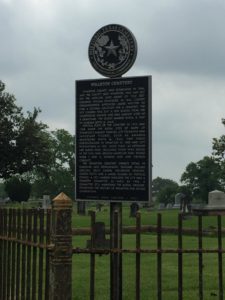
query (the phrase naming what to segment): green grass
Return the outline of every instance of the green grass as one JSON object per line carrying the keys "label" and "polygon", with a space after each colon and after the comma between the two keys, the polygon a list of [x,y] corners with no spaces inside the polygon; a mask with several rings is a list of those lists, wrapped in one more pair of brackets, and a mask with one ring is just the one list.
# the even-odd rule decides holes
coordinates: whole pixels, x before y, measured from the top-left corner
{"label": "green grass", "polygon": [[[178,300],[178,254],[162,254],[162,296],[163,300]],[[73,300],[88,299],[89,295],[90,265],[90,255],[74,255],[73,260]],[[141,300],[157,299],[157,254],[141,254]],[[198,254],[183,254],[183,300],[195,300],[199,299],[198,282]],[[218,295],[218,254],[203,254],[203,261],[204,266],[203,273],[204,300],[219,299],[214,295]],[[96,300],[108,300],[109,296],[110,280],[109,276],[110,272],[110,255],[96,256]],[[135,299],[135,254],[123,254],[123,300],[130,300]],[[178,211],[174,210],[161,211],[163,226],[177,227],[178,221]],[[141,234],[141,248],[146,249],[157,249],[157,236],[154,234]],[[141,208],[142,225],[157,225],[157,211],[147,211]],[[178,249],[178,235],[168,234],[162,236],[162,248]],[[193,236],[183,236],[183,249],[198,249],[198,238]],[[80,216],[73,214],[73,226],[80,227],[88,227],[90,224],[90,216]],[[216,237],[203,237],[203,248],[208,249],[216,249],[218,246]],[[130,249],[135,249],[135,235],[123,235],[123,248]],[[135,218],[129,218],[129,207],[123,207],[123,226],[135,226]],[[103,221],[109,227],[109,207],[105,207],[105,211],[95,213],[97,221]],[[218,226],[216,217],[203,217],[203,227],[205,229]],[[73,240],[74,247],[78,247],[85,248],[88,237],[75,236]],[[183,228],[197,228],[197,218],[193,217],[183,222]],[[223,226],[225,224],[223,219]]]}
{"label": "green grass", "polygon": [[[86,254],[73,255],[73,300],[88,299],[89,289],[90,256]],[[141,299],[145,300],[150,299],[157,299],[157,259],[156,254],[141,254]],[[178,267],[178,254],[163,254],[162,259],[162,272],[163,276],[162,287],[163,300],[174,300],[178,299],[178,277],[177,273]],[[198,254],[183,254],[183,272],[184,300],[193,300],[198,299]],[[217,255],[213,254],[203,254],[204,274],[204,299],[217,299],[210,294],[218,294],[218,280],[217,275],[218,269],[217,264]],[[110,255],[105,255],[100,256],[96,255],[96,300],[104,300],[109,299],[109,280]],[[135,254],[123,254],[123,299],[128,300],[135,299]],[[156,249],[156,235],[147,234],[142,234],[141,248]],[[165,235],[163,238],[163,248],[177,248],[177,237],[174,235]],[[183,247],[189,249],[197,249],[197,237],[191,237],[185,236],[183,239]],[[135,239],[133,235],[123,235],[123,248],[135,249]],[[204,248],[217,248],[217,239],[208,237],[203,239]],[[85,247],[86,243],[87,237],[75,237],[73,241],[74,246]]]}
{"label": "green grass", "polygon": [[[158,211],[156,210],[148,211],[144,208],[140,209],[141,215],[141,221],[142,225],[157,225],[157,214],[160,212],[162,216],[162,225],[170,227],[177,227],[178,221],[178,216],[179,210],[166,210]],[[88,210],[96,210],[96,207],[93,205],[88,205],[86,212],[87,212],[85,216],[81,216],[76,213],[77,209],[76,210],[76,205],[74,205],[72,217],[72,227],[78,228],[85,227],[90,227],[90,217],[88,214]],[[96,212],[96,220],[104,222],[108,227],[110,223],[110,209],[109,205],[105,205],[100,212]],[[128,204],[123,204],[123,226],[135,226],[135,218],[129,218],[130,209]],[[217,227],[217,222],[216,217],[203,217],[203,228],[207,229],[208,228]],[[194,217],[190,219],[183,222],[183,228],[197,228],[197,219],[198,218]],[[22,208],[21,204],[15,203],[10,203],[3,207]],[[24,208],[30,208],[33,206],[32,202],[24,203]],[[225,227],[225,217],[222,220],[222,226]]]}
{"label": "green grass", "polygon": [[[73,254],[73,300],[84,300],[89,299],[90,259],[90,254]],[[162,254],[162,296],[163,300],[178,300],[178,254]],[[141,300],[157,299],[157,254],[141,254]],[[198,254],[183,254],[183,288],[184,300],[198,300]],[[203,254],[204,274],[204,300],[219,299],[213,295],[218,294],[218,254]],[[96,285],[96,300],[109,300],[110,276],[110,255],[104,255],[100,256],[96,255],[95,281]],[[135,254],[123,254],[123,300],[131,300],[135,299]],[[178,210],[159,211],[162,215],[162,226],[177,227],[178,221]],[[141,248],[146,249],[156,249],[157,245],[157,235],[148,233],[141,235]],[[141,221],[142,225],[156,225],[158,212],[141,209]],[[76,214],[76,208],[74,208],[72,218],[72,226],[77,228],[86,227],[90,227],[90,216],[80,216]],[[170,248],[177,249],[178,245],[178,238],[176,235],[168,234],[162,236],[162,248]],[[198,243],[197,237],[184,235],[183,238],[183,248],[188,249],[198,249]],[[108,227],[110,223],[109,212],[109,206],[104,206],[101,212],[96,212],[96,221],[103,221]],[[135,218],[130,218],[129,215],[130,210],[128,205],[123,205],[123,226],[135,226]],[[123,235],[123,248],[130,249],[135,249],[135,235]],[[91,238],[88,236],[73,236],[73,246],[76,247],[86,248],[86,241]],[[217,248],[217,239],[214,237],[203,237],[203,248],[212,249]],[[217,227],[217,222],[216,217],[203,217],[203,228]],[[197,218],[193,217],[183,222],[183,228],[197,228]],[[223,227],[225,227],[225,217],[222,220]],[[95,210],[95,207],[89,207],[89,209]]]}
{"label": "green grass", "polygon": [[[177,227],[178,222],[178,218],[179,210],[164,210],[160,212],[162,217],[162,226]],[[149,211],[143,208],[140,210],[141,214],[141,221],[142,225],[157,225],[157,215],[159,211],[155,210]],[[73,213],[72,222],[72,226],[77,228],[84,227],[90,227],[90,217],[88,213],[84,216],[77,215],[75,207]],[[96,220],[104,222],[108,227],[110,223],[110,210],[109,206],[105,206],[101,212],[96,212]],[[123,206],[123,226],[135,226],[135,218],[129,217],[130,210],[128,206]],[[203,217],[203,229],[213,228],[217,227],[217,221],[216,217]],[[196,216],[191,218],[183,221],[183,228],[197,228],[197,220]],[[225,227],[225,217],[222,220],[222,226]],[[95,207],[90,207],[89,210],[95,210]]]}

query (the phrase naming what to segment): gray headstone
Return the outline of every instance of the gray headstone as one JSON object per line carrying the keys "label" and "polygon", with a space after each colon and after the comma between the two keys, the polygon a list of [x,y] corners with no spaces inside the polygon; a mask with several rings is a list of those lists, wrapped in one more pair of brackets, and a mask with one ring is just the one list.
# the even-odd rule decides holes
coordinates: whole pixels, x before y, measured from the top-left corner
{"label": "gray headstone", "polygon": [[[105,226],[104,222],[96,222],[93,227],[92,229],[94,233],[93,238],[93,247],[96,248],[104,249],[105,248],[109,248],[110,246],[110,240],[107,240],[106,237]],[[91,248],[91,240],[87,240],[87,248]]]}
{"label": "gray headstone", "polygon": [[43,195],[42,206],[42,210],[43,208],[46,212],[47,209],[50,205],[51,204],[50,195]]}
{"label": "gray headstone", "polygon": [[208,206],[217,207],[225,207],[225,193],[221,191],[215,190],[213,191],[208,193]]}
{"label": "gray headstone", "polygon": [[181,203],[182,193],[177,193],[175,196],[175,204],[176,206],[180,206]]}
{"label": "gray headstone", "polygon": [[139,209],[139,205],[136,203],[132,203],[130,206],[130,217],[136,217],[136,215]]}
{"label": "gray headstone", "polygon": [[165,204],[163,203],[159,203],[158,209],[164,209],[165,208]]}
{"label": "gray headstone", "polygon": [[169,202],[166,206],[167,209],[172,209],[173,207],[174,206],[170,203]]}

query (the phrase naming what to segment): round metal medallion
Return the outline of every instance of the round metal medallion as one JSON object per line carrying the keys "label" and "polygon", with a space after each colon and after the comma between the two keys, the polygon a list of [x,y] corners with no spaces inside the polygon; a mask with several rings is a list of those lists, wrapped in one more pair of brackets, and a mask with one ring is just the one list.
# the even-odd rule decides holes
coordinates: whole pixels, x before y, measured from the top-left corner
{"label": "round metal medallion", "polygon": [[89,58],[90,62],[95,70],[101,74],[107,77],[118,77],[125,73],[130,69],[134,62],[136,58],[137,54],[137,45],[136,40],[133,34],[126,27],[119,25],[115,24],[111,24],[101,28],[95,33],[90,42],[89,47]]}

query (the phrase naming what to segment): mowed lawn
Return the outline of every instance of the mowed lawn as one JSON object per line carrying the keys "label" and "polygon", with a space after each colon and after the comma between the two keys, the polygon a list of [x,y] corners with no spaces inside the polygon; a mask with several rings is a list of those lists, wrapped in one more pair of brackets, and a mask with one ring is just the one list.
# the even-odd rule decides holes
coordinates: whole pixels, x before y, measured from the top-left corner
{"label": "mowed lawn", "polygon": [[[73,300],[89,299],[90,261],[90,254],[75,254],[73,257]],[[178,299],[178,254],[162,254],[162,299],[169,300],[174,300]],[[157,254],[141,254],[141,300],[157,299]],[[198,290],[199,283],[198,278],[199,274],[198,267],[198,254],[183,254],[183,299],[192,300],[199,299]],[[218,299],[218,254],[203,254],[203,274],[204,300]],[[97,300],[108,300],[110,296],[109,292],[110,280],[110,255],[96,255],[96,270],[95,275],[96,291],[95,295]],[[135,254],[123,254],[123,299],[131,300],[135,298]],[[162,226],[168,226],[177,227],[178,221],[178,211],[172,210],[170,211],[162,211]],[[141,249],[157,249],[157,238],[156,234],[147,233],[141,235]],[[178,236],[171,234],[162,235],[162,249],[178,249]],[[142,225],[156,225],[158,212],[141,209]],[[89,227],[90,223],[90,216],[79,216],[73,213],[73,227]],[[194,236],[183,236],[183,248],[188,249],[198,249],[198,238]],[[216,237],[203,237],[203,248],[208,249],[215,249],[219,246]],[[132,234],[128,235],[123,235],[123,248],[128,249],[135,249],[135,235]],[[102,211],[96,213],[96,217],[97,221],[103,221],[109,227],[109,207],[105,206]],[[135,218],[129,218],[129,207],[125,206],[123,209],[123,226],[135,226]],[[88,236],[75,236],[73,239],[73,247],[86,248],[86,241],[91,238]],[[217,224],[217,217],[203,217],[203,229],[216,228]],[[183,222],[183,228],[197,228],[197,218],[193,217]]]}
{"label": "mowed lawn", "polygon": [[[149,211],[144,208],[140,208],[141,217],[141,221],[142,225],[157,225],[157,215],[160,213],[162,217],[162,226],[171,227],[178,227],[178,218],[179,210],[163,210],[159,211],[157,210],[153,210]],[[86,210],[86,216],[80,216],[76,214],[76,208],[73,209],[72,222],[72,227],[77,228],[86,227],[90,227],[91,222],[90,220],[89,211],[96,211],[96,221],[100,221],[105,223],[106,227],[109,227],[110,223],[110,210],[109,206],[104,206],[101,212],[97,212],[95,206],[88,206]],[[123,205],[123,209],[122,218],[123,226],[135,226],[135,218],[130,218],[130,209],[128,205]],[[217,229],[217,217],[213,216],[214,217],[202,217],[203,223],[203,229]],[[198,218],[194,216],[183,221],[183,228],[193,228],[197,229],[198,223]],[[225,217],[222,217],[222,227],[225,228]]]}

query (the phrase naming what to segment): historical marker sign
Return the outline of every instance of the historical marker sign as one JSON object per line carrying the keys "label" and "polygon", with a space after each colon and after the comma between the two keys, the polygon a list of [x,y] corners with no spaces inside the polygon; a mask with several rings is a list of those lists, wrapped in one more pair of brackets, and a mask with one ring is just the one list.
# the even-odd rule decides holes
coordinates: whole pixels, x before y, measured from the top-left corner
{"label": "historical marker sign", "polygon": [[149,201],[150,190],[151,186],[151,77],[147,76],[145,77],[132,77],[112,79],[92,80],[84,80],[76,81],[76,190],[76,196],[77,200],[90,200],[127,201]]}
{"label": "historical marker sign", "polygon": [[88,53],[90,62],[95,70],[101,74],[107,77],[118,77],[125,73],[130,69],[134,62],[136,58],[137,54],[137,45],[136,40],[133,34],[126,27],[116,24],[110,24],[99,29],[94,35],[91,40],[89,45],[89,49]]}

